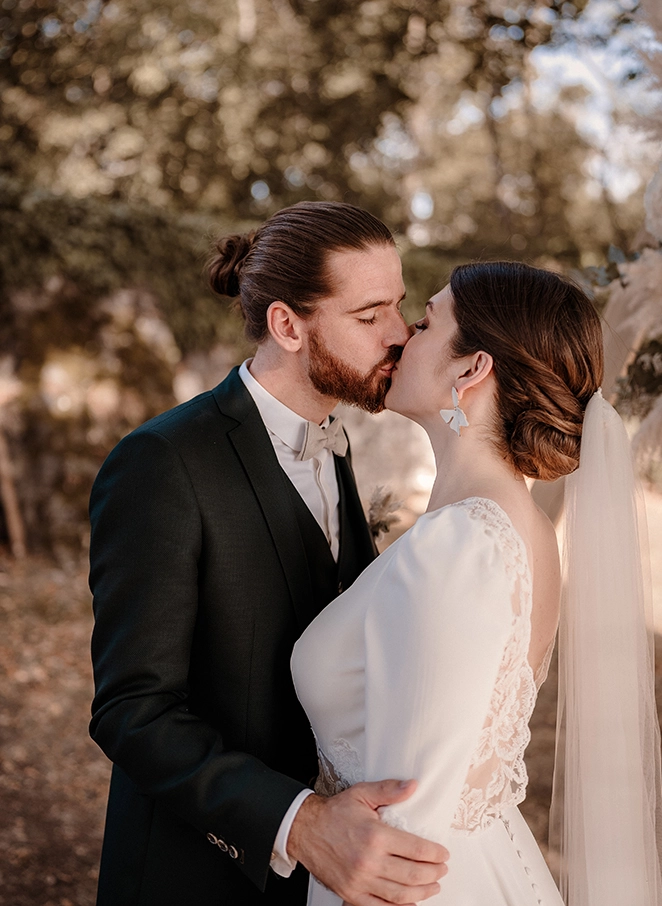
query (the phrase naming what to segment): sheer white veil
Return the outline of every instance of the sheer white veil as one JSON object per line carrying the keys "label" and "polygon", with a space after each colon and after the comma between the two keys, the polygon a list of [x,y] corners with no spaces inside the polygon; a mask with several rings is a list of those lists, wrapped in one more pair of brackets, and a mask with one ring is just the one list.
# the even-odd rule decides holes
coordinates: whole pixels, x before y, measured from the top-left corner
{"label": "sheer white veil", "polygon": [[559,632],[559,695],[555,770],[549,841],[561,851],[561,892],[567,906],[662,906],[662,812],[659,727],[654,696],[654,665],[650,581],[642,567],[641,550],[648,552],[642,496],[636,479],[627,434],[619,415],[598,391],[587,405],[583,428],[579,468],[566,480],[565,503],[566,533],[564,551],[565,588]]}

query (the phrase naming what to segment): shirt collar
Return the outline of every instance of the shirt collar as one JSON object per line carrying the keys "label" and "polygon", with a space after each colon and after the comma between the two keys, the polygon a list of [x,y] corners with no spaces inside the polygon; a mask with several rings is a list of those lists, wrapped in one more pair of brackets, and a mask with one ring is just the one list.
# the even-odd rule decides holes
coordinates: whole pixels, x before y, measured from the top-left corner
{"label": "shirt collar", "polygon": [[[255,378],[250,372],[249,367],[252,359],[246,359],[239,368],[239,375],[251,396],[267,429],[284,443],[296,452],[300,452],[303,447],[306,429],[307,420],[292,410],[268,392]],[[323,423],[325,427],[329,422],[328,417]]]}

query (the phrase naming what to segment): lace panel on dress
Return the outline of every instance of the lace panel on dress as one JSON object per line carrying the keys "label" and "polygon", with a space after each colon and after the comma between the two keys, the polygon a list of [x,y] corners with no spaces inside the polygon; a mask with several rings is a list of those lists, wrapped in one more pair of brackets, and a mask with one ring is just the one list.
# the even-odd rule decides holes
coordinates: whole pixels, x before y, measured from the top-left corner
{"label": "lace panel on dress", "polygon": [[536,689],[539,690],[547,678],[554,650],[556,638],[554,638],[548,647],[540,664],[535,673],[535,681]]}
{"label": "lace panel on dress", "polygon": [[316,739],[319,767],[319,774],[314,787],[314,793],[326,797],[332,796],[363,780],[363,771],[358,753],[349,742],[342,738],[335,739],[330,745],[328,755],[323,752]]}
{"label": "lace panel on dress", "polygon": [[499,816],[503,808],[516,805],[524,799],[528,779],[523,756],[530,739],[529,722],[535,703],[537,690],[532,670],[528,662],[531,626],[532,584],[526,549],[522,540],[505,513],[494,501],[482,498],[470,498],[454,505],[467,507],[472,515],[481,519],[486,525],[486,531],[495,537],[503,554],[512,589],[512,627],[499,669],[488,712],[452,824],[453,828],[468,833],[474,833],[485,829]]}
{"label": "lace panel on dress", "polygon": [[[333,796],[364,780],[363,770],[358,753],[350,743],[343,738],[337,738],[330,743],[329,747],[330,758],[323,752],[316,740],[318,753],[319,773],[314,786],[314,792],[318,795],[325,797]],[[380,807],[378,810],[384,822],[394,827],[406,830],[406,822],[394,813]]]}

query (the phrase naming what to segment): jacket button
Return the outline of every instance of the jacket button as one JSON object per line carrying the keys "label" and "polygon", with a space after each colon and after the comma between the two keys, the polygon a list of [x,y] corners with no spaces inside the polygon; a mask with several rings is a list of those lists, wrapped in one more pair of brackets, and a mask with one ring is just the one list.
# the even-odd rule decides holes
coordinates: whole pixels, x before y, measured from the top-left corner
{"label": "jacket button", "polygon": [[230,845],[228,850],[229,856],[233,859],[237,859],[239,854],[237,850],[234,846]]}
{"label": "jacket button", "polygon": [[213,833],[209,832],[206,836],[207,839],[211,844],[216,845],[218,844],[218,839]]}
{"label": "jacket button", "polygon": [[342,592],[344,591],[342,582],[339,582],[338,585],[338,593],[340,594],[344,593]]}
{"label": "jacket button", "polygon": [[223,853],[227,853],[228,851],[228,847],[227,843],[223,840],[219,838],[217,842],[218,847]]}

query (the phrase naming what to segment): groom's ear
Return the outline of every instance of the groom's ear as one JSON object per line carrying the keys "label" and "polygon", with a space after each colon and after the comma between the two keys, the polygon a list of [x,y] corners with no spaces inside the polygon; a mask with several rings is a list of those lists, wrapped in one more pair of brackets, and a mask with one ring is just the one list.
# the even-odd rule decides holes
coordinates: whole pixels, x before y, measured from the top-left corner
{"label": "groom's ear", "polygon": [[456,380],[455,384],[460,401],[464,392],[472,387],[476,387],[483,383],[493,371],[493,359],[491,355],[485,352],[481,351],[465,359],[467,367]]}
{"label": "groom's ear", "polygon": [[303,341],[303,319],[298,315],[284,302],[278,300],[271,303],[267,311],[266,319],[269,331],[274,340],[285,350],[289,352],[296,352],[301,349]]}

